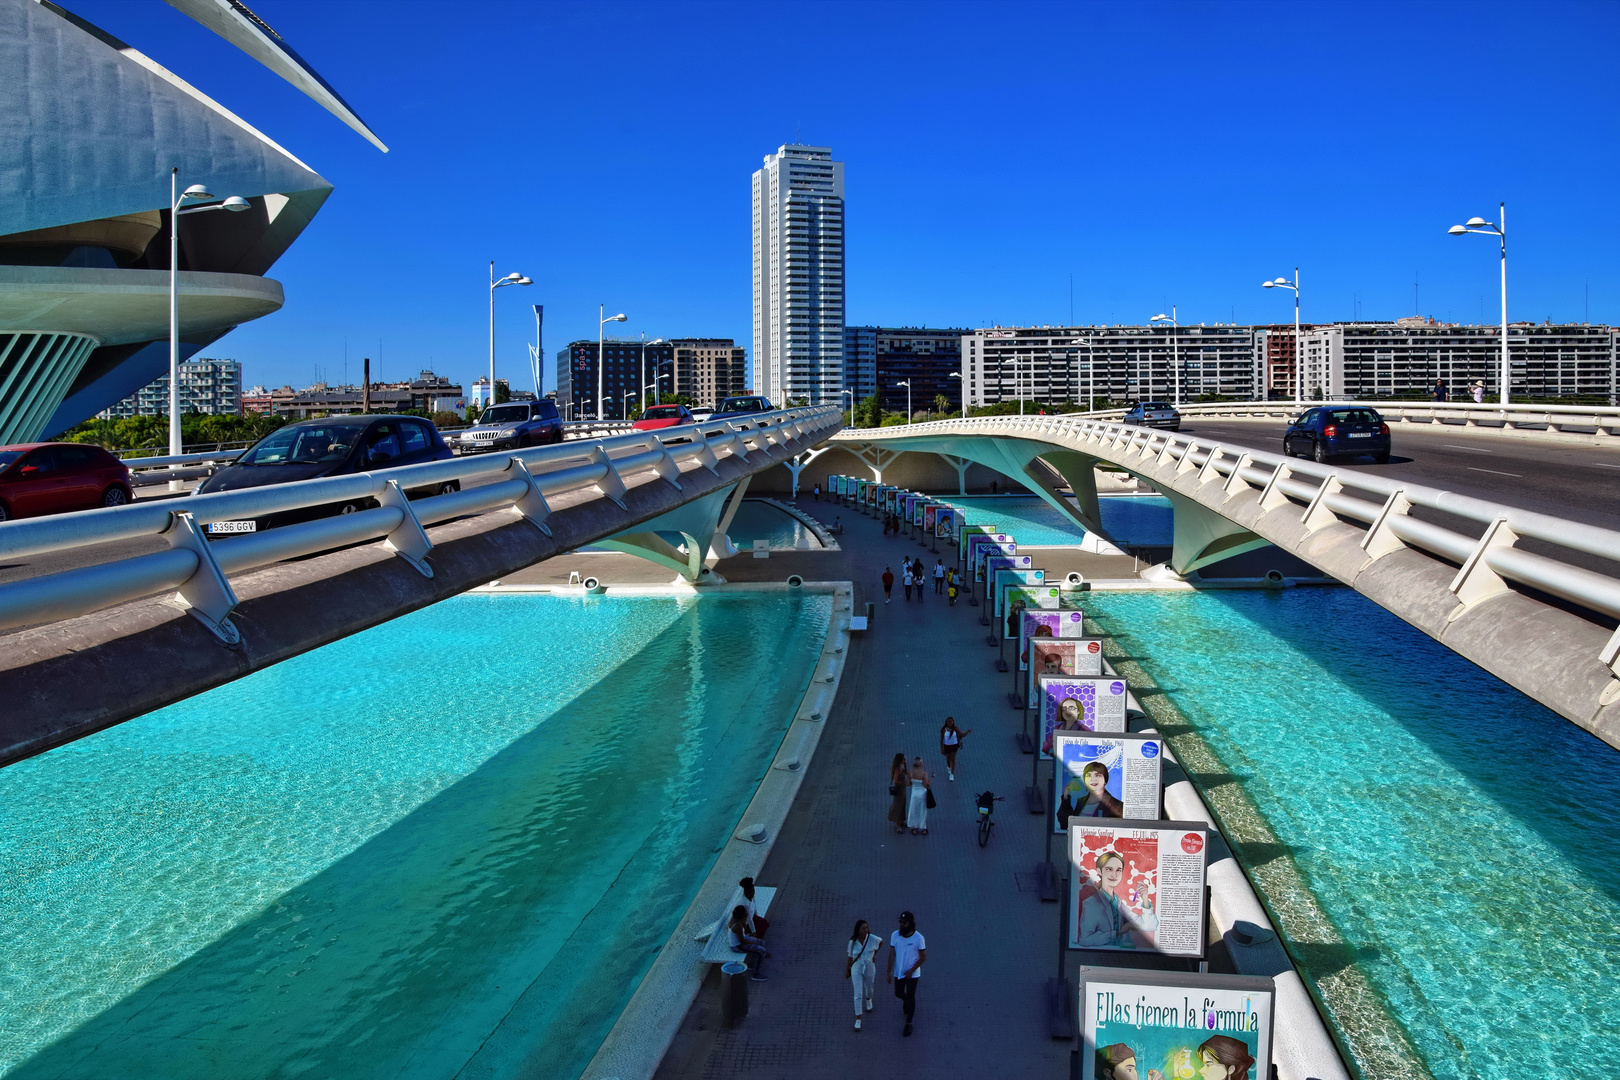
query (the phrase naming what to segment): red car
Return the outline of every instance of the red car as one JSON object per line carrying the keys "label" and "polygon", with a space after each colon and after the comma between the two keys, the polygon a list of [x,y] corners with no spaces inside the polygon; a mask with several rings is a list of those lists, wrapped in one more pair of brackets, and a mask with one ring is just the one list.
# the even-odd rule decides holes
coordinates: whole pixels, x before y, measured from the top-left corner
{"label": "red car", "polygon": [[100,446],[74,443],[29,443],[0,446],[0,521],[101,507],[122,506],[132,500],[128,468]]}
{"label": "red car", "polygon": [[685,405],[676,404],[649,406],[640,418],[633,423],[633,429],[639,431],[652,430],[694,423],[695,419]]}

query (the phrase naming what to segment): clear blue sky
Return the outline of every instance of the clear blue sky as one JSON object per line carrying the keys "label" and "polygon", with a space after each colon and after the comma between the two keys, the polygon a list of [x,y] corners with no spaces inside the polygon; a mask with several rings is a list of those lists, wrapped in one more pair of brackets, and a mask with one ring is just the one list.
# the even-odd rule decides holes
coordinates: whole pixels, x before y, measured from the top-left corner
{"label": "clear blue sky", "polygon": [[961,326],[1068,322],[1083,322],[1138,323],[1176,303],[1183,323],[1291,321],[1289,294],[1258,285],[1301,266],[1306,321],[1424,314],[1464,323],[1497,318],[1497,255],[1492,240],[1446,236],[1446,227],[1509,202],[1511,318],[1584,321],[1620,320],[1616,211],[1620,206],[1620,4],[616,4],[248,2],[352,103],[392,151],[385,156],[257,63],[158,0],[62,0],[241,114],[336,185],[326,207],[271,274],[286,285],[285,310],[232,333],[209,351],[243,360],[247,383],[304,385],[323,374],[358,380],[360,356],[379,357],[384,379],[430,367],[469,383],[485,366],[487,261],[531,275],[536,285],[497,293],[498,365],[525,387],[533,303],[545,304],[547,357],[571,339],[595,337],[598,302],[632,316],[621,330],[653,337],[716,335],[750,345],[750,175],[765,154],[798,135],[846,162],[850,324]]}

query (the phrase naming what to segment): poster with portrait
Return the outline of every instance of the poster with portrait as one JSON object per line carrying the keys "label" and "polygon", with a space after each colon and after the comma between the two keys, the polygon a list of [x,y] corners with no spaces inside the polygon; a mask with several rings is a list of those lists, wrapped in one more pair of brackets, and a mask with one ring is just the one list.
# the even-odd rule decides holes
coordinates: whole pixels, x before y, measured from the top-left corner
{"label": "poster with portrait", "polygon": [[925,535],[931,536],[935,535],[937,519],[938,504],[930,502],[922,506],[922,524]]}
{"label": "poster with portrait", "polygon": [[971,580],[978,581],[983,579],[977,574],[977,569],[980,565],[984,551],[988,546],[1005,544],[1012,539],[1008,534],[998,533],[970,535],[967,540],[967,551],[965,563],[968,575],[973,575]]}
{"label": "poster with portrait", "polygon": [[1061,592],[1056,585],[1013,585],[1004,588],[1002,598],[1002,613],[998,618],[1002,627],[1001,636],[1003,640],[1017,640],[1022,620],[1023,612],[1032,608],[1057,609]]}
{"label": "poster with portrait", "polygon": [[1044,571],[1032,568],[1032,556],[1026,555],[1003,556],[993,555],[986,560],[987,589],[985,594],[992,599],[992,617],[999,617],[1003,612],[1003,589],[1012,585],[1041,584],[1044,580]]}
{"label": "poster with portrait", "polygon": [[1069,822],[1069,948],[1144,953],[1200,958],[1204,955],[1206,915],[1205,870],[1208,846],[1207,827],[1202,823],[1123,819],[1071,818]]}
{"label": "poster with portrait", "polygon": [[982,543],[978,546],[974,560],[974,581],[979,582],[985,581],[985,563],[988,558],[995,555],[1011,556],[1017,554],[1017,545],[1010,534],[997,534],[987,543]]}
{"label": "poster with portrait", "polygon": [[1022,618],[1019,646],[1019,670],[1028,670],[1029,642],[1036,638],[1077,638],[1082,636],[1084,624],[1083,612],[1079,610],[1064,610],[1060,593],[1060,608],[1056,611],[1033,611],[1026,609]]}
{"label": "poster with portrait", "polygon": [[1072,820],[1113,819],[1158,820],[1161,816],[1161,786],[1164,742],[1158,734],[1055,731],[1054,736],[1055,766],[1048,810],[1049,823],[1055,833],[1065,833]]}
{"label": "poster with portrait", "polygon": [[1126,731],[1126,704],[1128,688],[1124,679],[1113,677],[1049,676],[1035,675],[1042,720],[1042,736],[1039,752],[1042,759],[1050,759],[1053,732],[1057,730],[1108,732]]}
{"label": "poster with portrait", "polygon": [[960,518],[955,508],[947,504],[938,504],[933,533],[936,539],[954,540]]}
{"label": "poster with portrait", "polygon": [[1275,986],[1272,977],[1159,971],[1081,966],[1078,973],[1078,1002],[1082,1080],[1120,1080],[1132,1076],[1147,1080],[1156,1072],[1163,1080],[1266,1080],[1271,1075]]}
{"label": "poster with portrait", "polygon": [[968,547],[971,537],[977,535],[992,535],[998,531],[994,525],[969,525],[966,521],[966,517],[962,516],[958,532],[959,560],[966,567],[969,554]]}
{"label": "poster with portrait", "polygon": [[1038,637],[1029,639],[1024,656],[1029,673],[1026,684],[1026,702],[1037,702],[1039,689],[1038,680],[1041,676],[1064,675],[1095,678],[1102,676],[1102,642],[1098,639],[1054,639]]}
{"label": "poster with portrait", "polygon": [[914,525],[921,526],[925,524],[925,509],[931,502],[924,496],[919,496],[913,507],[913,515],[912,522]]}

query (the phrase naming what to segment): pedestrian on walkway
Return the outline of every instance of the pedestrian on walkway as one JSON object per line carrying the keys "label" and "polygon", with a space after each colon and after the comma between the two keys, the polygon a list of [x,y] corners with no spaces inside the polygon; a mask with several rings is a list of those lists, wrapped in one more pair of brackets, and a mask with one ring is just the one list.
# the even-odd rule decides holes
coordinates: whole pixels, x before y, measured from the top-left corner
{"label": "pedestrian on walkway", "polygon": [[1436,402],[1446,402],[1448,399],[1448,389],[1446,381],[1442,378],[1438,378],[1435,382],[1433,390],[1433,400]]}
{"label": "pedestrian on walkway", "polygon": [[958,586],[953,576],[948,585],[948,594],[950,607],[954,605],[958,597]]}
{"label": "pedestrian on walkway", "polygon": [[927,573],[921,559],[917,558],[912,561],[914,581],[918,601],[923,602],[925,595]]}
{"label": "pedestrian on walkway", "polygon": [[966,736],[970,734],[972,729],[963,730],[958,727],[953,717],[948,716],[941,729],[940,738],[942,754],[946,762],[950,781],[954,781],[954,769],[958,752]]}
{"label": "pedestrian on walkway", "polygon": [[1475,381],[1470,388],[1473,402],[1482,404],[1484,400],[1485,387],[1482,381]]}
{"label": "pedestrian on walkway", "polygon": [[902,911],[899,917],[899,929],[892,934],[890,939],[891,955],[887,981],[893,983],[895,996],[903,1002],[904,1019],[903,1036],[912,1035],[916,990],[926,956],[926,943],[922,934],[917,930],[914,915],[909,911]]}
{"label": "pedestrian on walkway", "polygon": [[915,756],[909,774],[909,789],[906,821],[913,834],[927,835],[928,800],[931,796],[931,774],[926,770],[921,756]]}
{"label": "pedestrian on walkway", "polygon": [[754,963],[751,977],[752,981],[764,981],[768,978],[762,973],[763,960],[771,955],[763,941],[747,932],[748,909],[743,904],[734,907],[728,927],[728,933],[731,946],[734,951],[745,953],[745,964],[749,956],[753,957]]}
{"label": "pedestrian on walkway", "polygon": [[889,772],[889,793],[891,798],[888,819],[894,826],[896,834],[904,834],[909,793],[909,772],[903,752],[897,752],[891,764]]}
{"label": "pedestrian on walkway", "polygon": [[903,583],[906,601],[910,601],[913,587],[913,576],[911,562],[903,560]]}
{"label": "pedestrian on walkway", "polygon": [[937,596],[943,592],[946,574],[946,569],[943,563],[942,559],[936,559],[936,565],[933,571],[934,583],[934,590]]}
{"label": "pedestrian on walkway", "polygon": [[892,597],[892,590],[894,583],[894,575],[891,568],[886,566],[885,570],[881,578],[882,583],[885,596],[885,605],[889,604]]}
{"label": "pedestrian on walkway", "polygon": [[813,487],[814,501],[818,503],[821,492],[821,490],[818,483]]}
{"label": "pedestrian on walkway", "polygon": [[861,1030],[863,1012],[874,1011],[874,993],[876,981],[876,956],[881,948],[881,941],[871,931],[867,920],[861,919],[856,922],[847,950],[846,978],[852,980],[853,1004],[855,1013],[854,1030]]}

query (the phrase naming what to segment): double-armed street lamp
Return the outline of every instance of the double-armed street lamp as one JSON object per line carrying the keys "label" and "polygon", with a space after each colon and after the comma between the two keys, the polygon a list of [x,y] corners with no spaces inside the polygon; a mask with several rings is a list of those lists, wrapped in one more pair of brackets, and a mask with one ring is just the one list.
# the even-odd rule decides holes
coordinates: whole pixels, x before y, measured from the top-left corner
{"label": "double-armed street lamp", "polygon": [[[215,199],[203,184],[193,184],[181,192],[178,188],[178,168],[171,168],[171,231],[169,306],[170,353],[169,376],[169,456],[179,456],[182,451],[180,397],[178,319],[178,216],[220,210],[239,212],[250,209],[251,205],[246,199],[233,195],[211,205],[185,206],[188,201],[199,202]],[[181,481],[170,480],[169,491],[180,491]]]}
{"label": "double-armed street lamp", "polygon": [[1262,282],[1262,287],[1291,289],[1295,296],[1295,320],[1294,395],[1296,404],[1302,403],[1303,358],[1300,331],[1300,303],[1299,270],[1296,266],[1295,278],[1291,281],[1282,277]]}
{"label": "double-armed street lamp", "polygon": [[489,263],[490,286],[489,303],[489,407],[496,405],[495,360],[493,308],[494,292],[499,288],[512,285],[525,286],[532,284],[532,280],[521,273],[514,272],[497,280],[493,274],[494,261]]}
{"label": "double-armed street lamp", "polygon": [[854,416],[854,406],[855,398],[853,390],[846,389],[839,391],[840,398],[847,394],[850,399],[850,408],[849,413],[850,415],[849,426],[853,428],[855,423]]}
{"label": "double-armed street lamp", "polygon": [[1509,348],[1506,287],[1505,240],[1505,201],[1500,204],[1499,222],[1493,223],[1477,216],[1470,219],[1464,225],[1455,225],[1448,230],[1449,234],[1458,236],[1470,233],[1477,233],[1497,236],[1500,242],[1501,314],[1502,328],[1500,386],[1500,404],[1509,405],[1510,381]]}
{"label": "double-armed street lamp", "polygon": [[611,317],[605,317],[605,305],[599,305],[599,347],[597,360],[598,374],[597,417],[598,422],[605,421],[605,387],[604,383],[605,365],[604,330],[606,322],[627,322],[627,315],[621,313]]}
{"label": "double-armed street lamp", "polygon": [[960,390],[962,403],[962,418],[966,420],[966,415],[967,403],[966,399],[967,395],[966,387],[962,372],[958,371],[954,371],[948,374],[951,377],[962,381],[962,385]]}
{"label": "double-armed street lamp", "polygon": [[898,382],[892,385],[906,387],[907,391],[907,414],[906,423],[909,425],[912,421],[912,410],[911,406],[912,402],[911,382],[908,380]]}
{"label": "double-armed street lamp", "polygon": [[1179,326],[1176,315],[1176,307],[1172,304],[1172,312],[1168,315],[1162,313],[1150,318],[1151,323],[1168,323],[1172,329],[1173,355],[1173,404],[1179,407],[1181,403],[1180,371],[1179,364]]}
{"label": "double-armed street lamp", "polygon": [[[646,350],[648,346],[655,346],[666,343],[665,339],[658,338],[651,342],[643,340],[641,344],[640,363],[640,380],[645,384],[646,376]],[[658,404],[657,399],[655,395],[652,404]],[[656,386],[657,381],[656,377],[652,386]],[[648,387],[643,385],[643,394]],[[644,409],[647,403],[643,400]]]}

